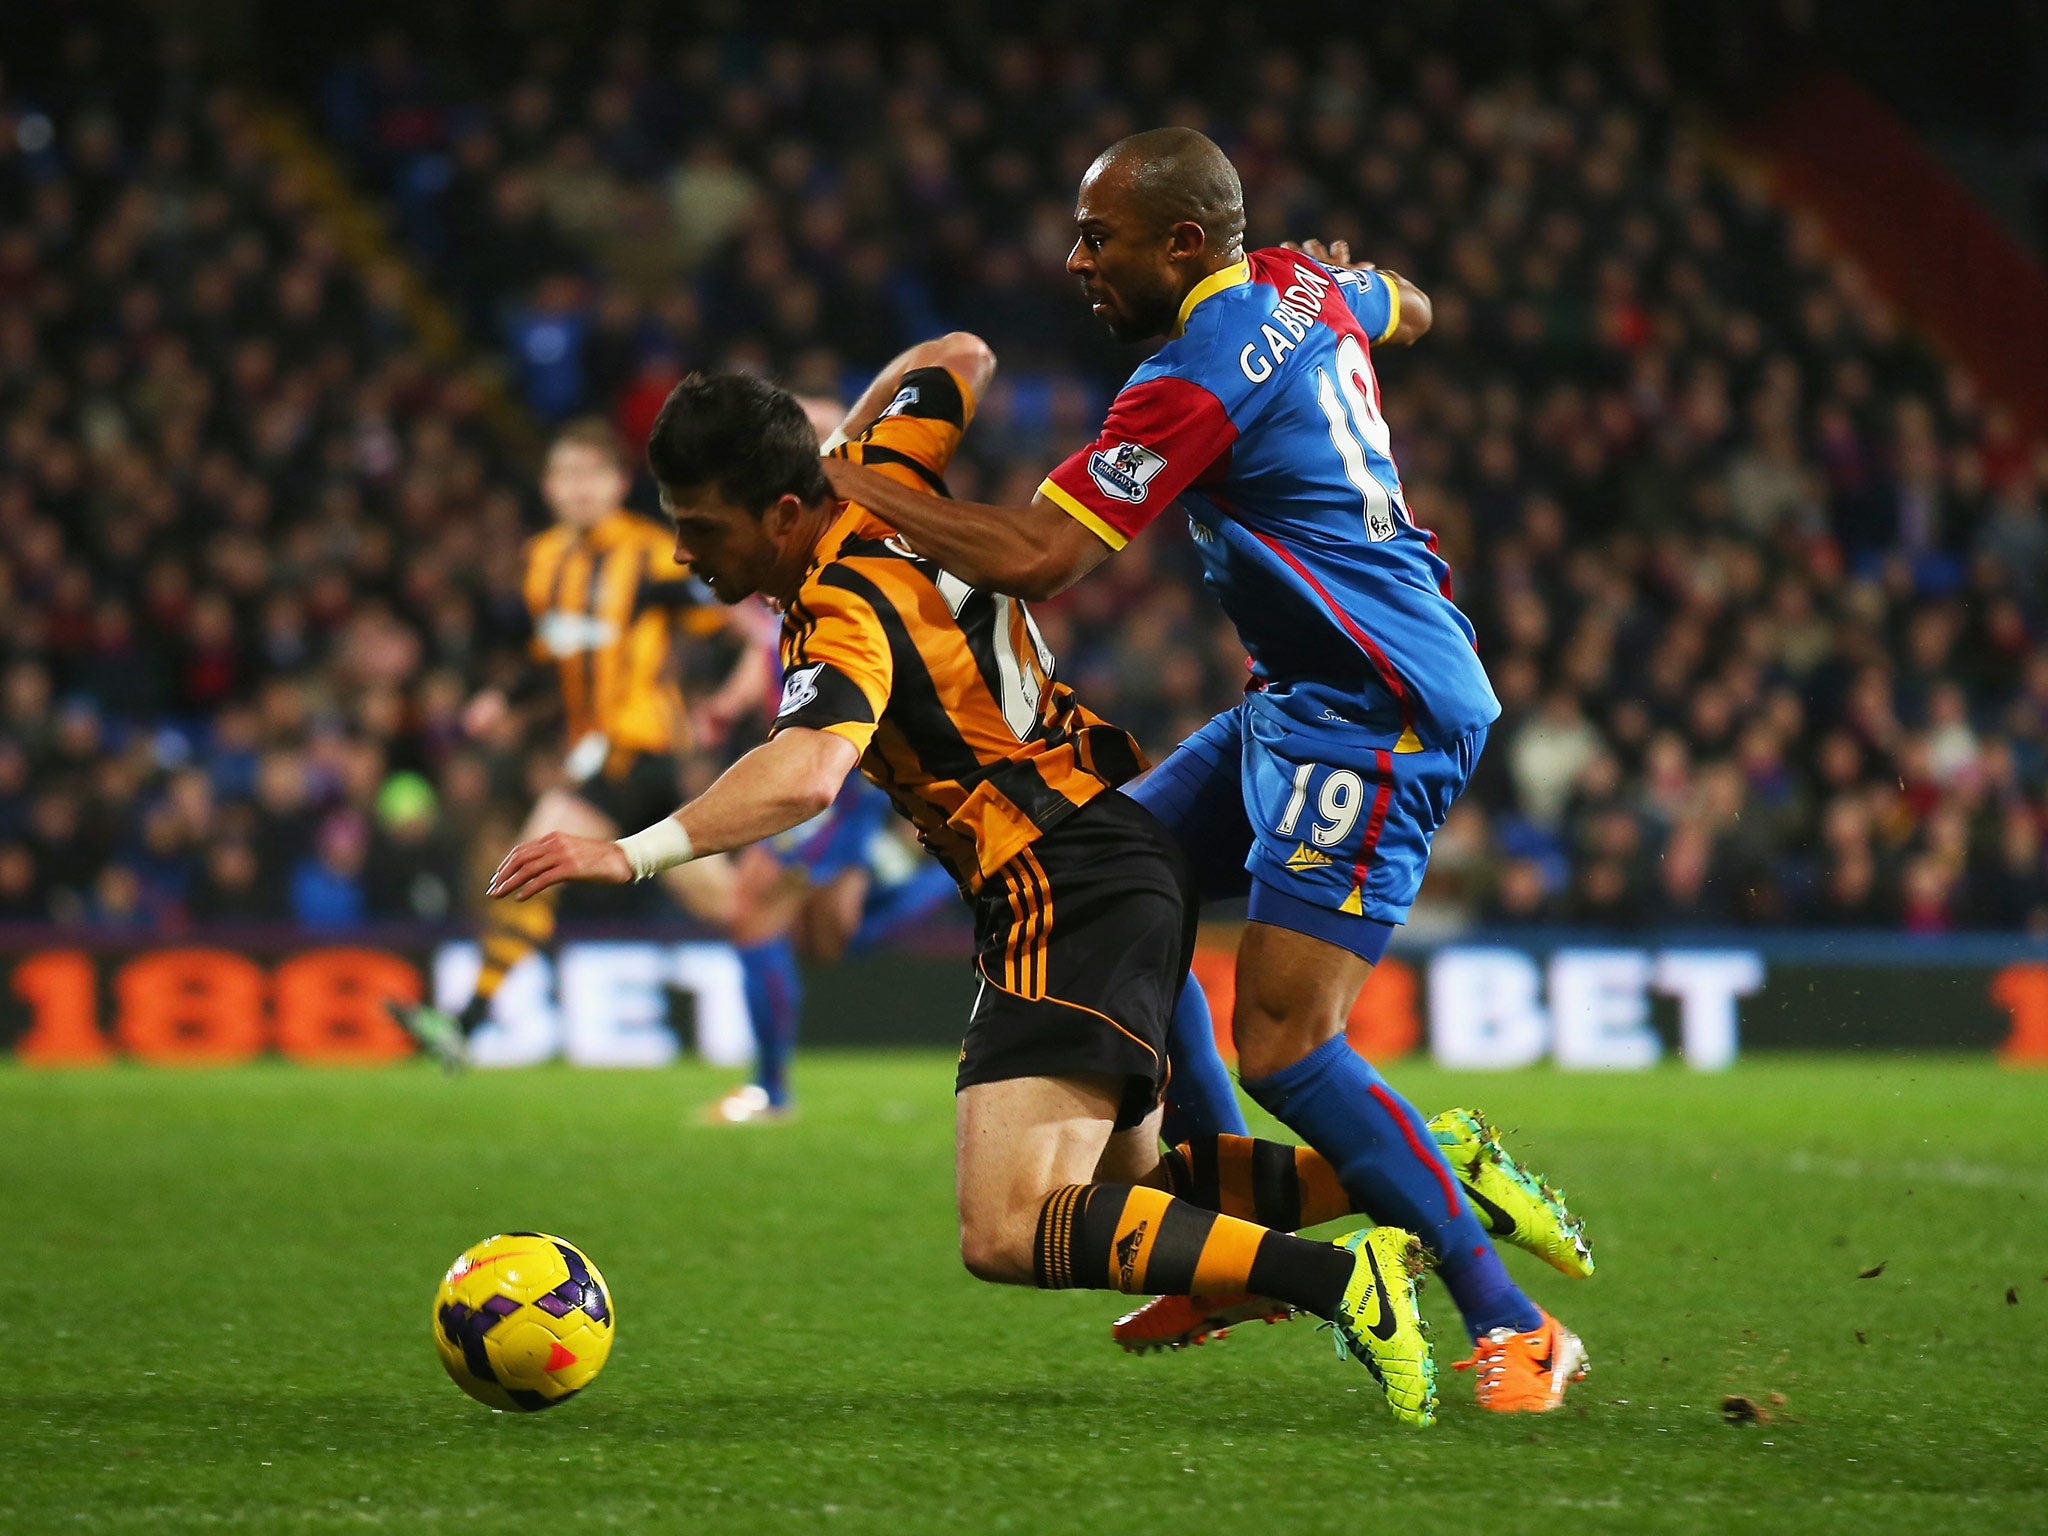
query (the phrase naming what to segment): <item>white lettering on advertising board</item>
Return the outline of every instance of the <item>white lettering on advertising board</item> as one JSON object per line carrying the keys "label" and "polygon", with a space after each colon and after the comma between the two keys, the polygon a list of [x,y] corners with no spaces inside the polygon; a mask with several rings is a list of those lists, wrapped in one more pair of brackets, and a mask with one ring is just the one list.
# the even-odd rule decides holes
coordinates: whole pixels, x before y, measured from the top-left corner
{"label": "white lettering on advertising board", "polygon": [[1672,997],[1677,1003],[1680,1055],[1695,1070],[1722,1070],[1733,1063],[1739,1046],[1738,1000],[1761,990],[1766,972],[1760,955],[1743,950],[1558,949],[1544,969],[1527,952],[1507,947],[1454,946],[1437,951],[1429,965],[1429,1026],[1432,1054],[1444,1066],[1472,1069],[1503,1069],[1527,1066],[1549,1055],[1562,1068],[1640,1070],[1656,1063],[1663,1044],[1650,1022],[1652,995]]}
{"label": "white lettering on advertising board", "polygon": [[[627,942],[563,945],[553,966],[541,954],[530,955],[508,972],[489,1017],[470,1040],[471,1058],[478,1067],[517,1067],[562,1057],[579,1066],[627,1068],[662,1066],[675,1059],[684,1045],[669,1026],[668,990],[691,994],[696,1055],[716,1066],[742,1066],[752,1058],[752,1044],[739,959],[727,944],[700,942],[673,945]],[[474,943],[450,943],[435,952],[432,990],[437,1005],[452,1011],[467,1001],[480,966],[480,952]]]}

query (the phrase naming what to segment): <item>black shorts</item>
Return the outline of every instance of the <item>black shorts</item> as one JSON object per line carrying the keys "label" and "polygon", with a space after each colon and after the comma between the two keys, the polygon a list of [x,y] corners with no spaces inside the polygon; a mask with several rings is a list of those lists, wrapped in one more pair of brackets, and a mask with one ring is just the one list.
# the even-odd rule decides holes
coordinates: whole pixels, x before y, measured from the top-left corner
{"label": "black shorts", "polygon": [[1116,1129],[1135,1127],[1160,1102],[1166,1082],[1167,1031],[1193,951],[1195,914],[1183,861],[1154,816],[1120,793],[1106,791],[1060,823],[986,880],[974,901],[979,986],[959,1064],[957,1087],[1024,1077],[1111,1076],[1125,1081]]}
{"label": "black shorts", "polygon": [[573,787],[571,792],[613,821],[619,836],[635,833],[674,813],[683,802],[679,761],[672,755],[656,753],[615,753],[603,769]]}

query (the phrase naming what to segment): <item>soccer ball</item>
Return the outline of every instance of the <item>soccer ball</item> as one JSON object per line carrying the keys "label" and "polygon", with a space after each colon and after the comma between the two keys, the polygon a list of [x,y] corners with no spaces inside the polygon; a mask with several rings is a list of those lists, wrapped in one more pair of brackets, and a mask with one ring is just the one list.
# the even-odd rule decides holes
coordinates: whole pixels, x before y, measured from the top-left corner
{"label": "soccer ball", "polygon": [[615,1331],[615,1317],[608,1288],[598,1270],[579,1249],[561,1238],[532,1231],[492,1236],[459,1255],[442,1280],[433,1308],[433,1331],[438,1354],[447,1373],[464,1392],[497,1410],[538,1411],[566,1401],[595,1379],[608,1357]]}

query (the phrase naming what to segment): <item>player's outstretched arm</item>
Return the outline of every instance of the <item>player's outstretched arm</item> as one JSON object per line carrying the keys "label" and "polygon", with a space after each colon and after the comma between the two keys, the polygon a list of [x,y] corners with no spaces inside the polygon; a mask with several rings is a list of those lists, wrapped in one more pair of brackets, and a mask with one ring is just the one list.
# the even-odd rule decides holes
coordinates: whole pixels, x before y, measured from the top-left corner
{"label": "player's outstretched arm", "polygon": [[923,367],[944,366],[965,384],[972,399],[980,400],[996,373],[997,357],[985,341],[971,332],[956,331],[916,344],[898,355],[875,376],[834,432],[820,446],[826,452],[866,430],[893,401],[908,373]]}
{"label": "player's outstretched arm", "polygon": [[615,841],[552,832],[514,847],[495,872],[486,893],[492,897],[524,900],[563,881],[626,884],[688,861],[737,848],[799,825],[828,808],[859,755],[852,743],[834,732],[790,727],[741,758],[696,799],[652,827]]}
{"label": "player's outstretched arm", "polygon": [[836,495],[860,503],[897,530],[912,548],[971,586],[1028,600],[1041,600],[1064,590],[1108,557],[1110,546],[1043,494],[1024,507],[1008,507],[959,501],[915,489],[865,467],[830,458],[823,465]]}
{"label": "player's outstretched arm", "polygon": [[1285,248],[1299,251],[1328,266],[1350,268],[1361,271],[1377,271],[1395,291],[1398,302],[1393,328],[1379,339],[1378,345],[1410,345],[1429,331],[1433,318],[1433,308],[1427,294],[1411,281],[1390,270],[1377,267],[1373,262],[1353,261],[1347,241],[1339,240],[1326,245],[1322,241],[1311,239],[1300,242],[1287,242]]}

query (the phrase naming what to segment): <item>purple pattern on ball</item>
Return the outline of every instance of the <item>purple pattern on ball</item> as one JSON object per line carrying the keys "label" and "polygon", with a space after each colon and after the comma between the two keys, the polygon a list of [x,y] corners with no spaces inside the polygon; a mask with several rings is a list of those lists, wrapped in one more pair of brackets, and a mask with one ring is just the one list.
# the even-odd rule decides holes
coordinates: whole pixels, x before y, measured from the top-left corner
{"label": "purple pattern on ball", "polygon": [[[473,1310],[458,1301],[441,1307],[439,1321],[445,1336],[460,1347],[467,1367],[472,1375],[483,1381],[495,1383],[497,1379],[484,1346],[484,1337],[504,1314],[486,1303],[485,1309]],[[509,1308],[516,1311],[516,1303]]]}
{"label": "purple pattern on ball", "polygon": [[551,1294],[567,1297],[571,1305],[579,1305],[595,1322],[604,1323],[608,1316],[608,1299],[579,1252],[565,1243],[557,1241],[556,1246],[568,1269],[571,1280]]}

